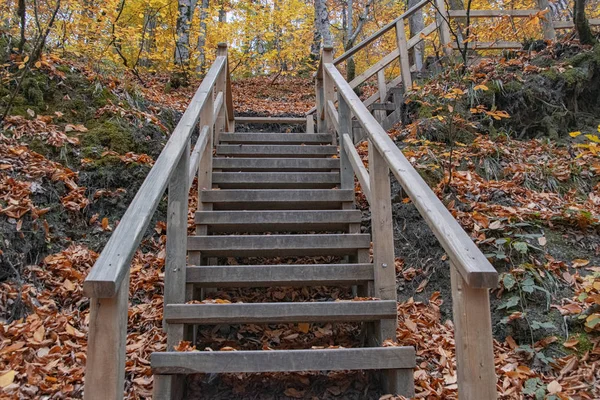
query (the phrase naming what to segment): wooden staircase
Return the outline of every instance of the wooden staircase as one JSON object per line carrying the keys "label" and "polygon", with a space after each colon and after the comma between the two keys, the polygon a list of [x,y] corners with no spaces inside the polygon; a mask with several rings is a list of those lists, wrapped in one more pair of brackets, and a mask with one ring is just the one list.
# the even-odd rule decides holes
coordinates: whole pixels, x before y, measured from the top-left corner
{"label": "wooden staircase", "polygon": [[[387,392],[409,396],[414,394],[412,370],[415,366],[415,353],[413,347],[381,346],[383,340],[395,341],[397,311],[395,299],[371,299],[378,284],[370,257],[371,235],[360,233],[362,213],[354,208],[354,191],[340,189],[340,158],[331,134],[307,133],[222,133],[219,138],[212,170],[212,189],[201,189],[199,211],[195,214],[196,234],[187,238],[188,264],[185,275],[189,300],[203,300],[211,288],[297,286],[354,286],[367,300],[345,301],[210,304],[165,304],[164,319],[167,326],[169,349],[183,339],[191,340],[189,327],[200,325],[218,325],[346,322],[363,323],[370,333],[369,347],[357,348],[239,351],[161,352],[152,354],[151,362],[155,377],[155,399],[170,399],[175,397],[178,376],[196,373],[221,373],[353,370],[384,370]],[[218,257],[241,260],[247,257],[259,257],[267,265],[215,265]],[[273,265],[269,257],[302,257],[303,263]],[[337,256],[344,262],[328,264],[310,264],[310,257]]]}
{"label": "wooden staircase", "polygon": [[[353,48],[334,60],[332,48],[325,48],[316,77],[316,121],[310,113],[306,118],[234,118],[226,44],[220,44],[214,62],[161,153],[84,282],[84,292],[90,300],[84,400],[115,400],[124,398],[129,298],[129,278],[131,261],[167,191],[168,195],[163,326],[167,335],[166,351],[154,353],[150,359],[154,377],[154,399],[184,399],[186,374],[243,373],[350,370],[381,371],[384,393],[414,395],[413,372],[416,362],[414,349],[395,342],[397,323],[395,254],[390,182],[392,173],[448,254],[453,308],[459,393],[459,399],[497,399],[491,324],[489,290],[498,284],[497,272],[383,129],[386,119],[395,118],[385,106],[370,112],[366,106],[384,98],[389,85],[409,87],[410,74],[404,73],[387,85],[380,71],[395,53],[367,71],[379,74],[380,92],[363,102],[352,90],[357,80],[365,79],[366,72],[349,84],[334,65],[353,53]],[[365,335],[364,347],[279,350],[207,351],[174,351],[182,340],[194,341],[200,325],[327,323],[332,322],[359,324]],[[215,289],[269,288],[278,286],[307,287],[313,286],[352,287],[358,298],[349,297],[344,301],[275,302],[222,304],[209,301]],[[305,124],[306,133],[235,133],[235,123]],[[361,233],[362,214],[353,205],[356,178],[370,206],[371,234]],[[188,236],[188,209],[190,190],[197,177],[198,191],[195,235]],[[403,19],[430,1],[423,0],[380,33],[396,25],[400,48],[398,53],[405,62],[406,50],[402,38]],[[354,145],[367,140],[369,164],[365,166]],[[420,41],[420,37],[408,39],[408,49]],[[280,262],[281,256],[295,259],[295,263]],[[227,265],[234,258],[237,265]]]}

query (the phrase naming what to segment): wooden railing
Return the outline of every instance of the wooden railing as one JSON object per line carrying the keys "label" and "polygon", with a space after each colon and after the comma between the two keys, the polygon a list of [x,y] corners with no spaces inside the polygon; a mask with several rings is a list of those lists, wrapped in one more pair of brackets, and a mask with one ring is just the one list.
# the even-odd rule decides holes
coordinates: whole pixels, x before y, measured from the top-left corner
{"label": "wooden railing", "polygon": [[[453,50],[458,49],[457,39],[451,35],[451,31],[448,23],[457,18],[458,25],[467,16],[467,10],[446,10],[446,0],[422,0],[410,8],[405,12],[333,60],[333,65],[339,65],[357,53],[383,37],[387,33],[394,30],[397,47],[372,65],[349,82],[350,87],[354,89],[376,75],[378,91],[362,102],[367,107],[378,101],[384,102],[389,89],[397,86],[401,83],[406,91],[412,87],[412,72],[422,71],[422,64],[423,54],[418,54],[417,45],[437,30],[438,34],[435,42],[445,55],[450,56]],[[547,0],[537,0],[539,8],[526,10],[470,10],[469,15],[471,19],[512,17],[510,18],[530,18],[538,15],[543,32],[544,39],[553,41],[556,37],[556,30],[569,29],[574,26],[572,21],[555,21],[551,19],[551,15]],[[505,41],[501,38],[492,42],[470,42],[466,44],[470,50],[491,50],[518,49],[522,47],[520,42]],[[410,18],[417,12],[434,13],[433,22],[424,27],[421,31],[407,35],[406,26]],[[400,75],[387,82],[384,70],[397,59],[400,63]],[[600,26],[600,19],[589,19],[590,26]],[[306,115],[311,115],[317,111],[316,106],[308,111]],[[317,121],[322,120],[325,116],[317,114]],[[409,55],[413,51],[412,66]],[[334,94],[335,102],[338,94]]]}
{"label": "wooden railing", "polygon": [[[429,226],[448,255],[450,262],[459,393],[460,399],[496,399],[496,379],[494,364],[489,289],[498,286],[498,273],[406,158],[355,93],[352,87],[342,76],[333,62],[332,49],[328,48],[323,52],[322,63],[317,74],[317,114],[324,115],[319,132],[331,132],[337,135],[340,146],[341,176],[342,189],[353,189],[355,174],[370,205],[373,243],[373,255],[376,274],[386,274],[395,297],[395,285],[393,227],[390,188],[390,170]],[[357,141],[352,135],[352,121],[354,117],[367,135],[369,159],[367,171],[354,146]],[[386,287],[375,288],[375,296],[385,298],[391,288]],[[334,90],[338,93],[338,109],[334,105]]]}
{"label": "wooden railing", "polygon": [[[90,312],[84,398],[88,400],[110,400],[123,398],[124,386],[129,294],[129,273],[131,261],[168,186],[167,234],[165,276],[165,304],[185,302],[185,293],[178,289],[185,285],[188,196],[194,175],[198,172],[198,189],[211,187],[212,154],[213,146],[221,132],[232,132],[234,127],[233,106],[228,68],[227,44],[219,44],[216,59],[201,84],[165,146],[84,282],[84,294],[90,298]],[[192,151],[190,142],[193,132],[197,127],[200,133]]]}

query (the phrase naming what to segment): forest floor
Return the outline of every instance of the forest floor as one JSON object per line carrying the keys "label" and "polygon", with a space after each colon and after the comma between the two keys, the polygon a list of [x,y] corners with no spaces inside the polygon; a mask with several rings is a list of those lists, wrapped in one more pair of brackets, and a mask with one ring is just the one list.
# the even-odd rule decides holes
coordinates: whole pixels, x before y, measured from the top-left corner
{"label": "forest floor", "polygon": [[[404,123],[389,134],[501,273],[501,286],[491,292],[496,368],[500,398],[598,399],[600,306],[600,189],[598,185],[600,142],[600,47],[590,49],[567,43],[495,62],[479,62],[463,77],[453,70],[424,81],[409,94]],[[82,397],[89,300],[82,295],[82,282],[153,163],[193,93],[193,87],[173,90],[164,76],[147,76],[145,88],[127,75],[105,75],[71,61],[46,56],[25,82],[13,109],[0,130],[0,398],[78,398]],[[416,346],[418,360],[415,381],[419,398],[438,399],[456,398],[456,378],[448,260],[442,248],[395,181],[392,192],[400,322],[397,333],[400,344]],[[165,336],[161,329],[166,205],[163,201],[132,264],[126,374],[127,398],[139,399],[151,397],[152,378],[149,361],[150,352],[165,349]],[[198,397],[282,399],[297,398],[380,398],[374,382],[367,374],[312,374],[228,375],[191,377],[190,388]],[[181,350],[210,348],[214,350],[309,347],[356,346],[360,330],[348,324],[277,325],[203,329],[196,344],[181,343]],[[233,82],[235,111],[244,115],[300,115],[314,105],[313,83],[308,79],[280,77],[274,84],[270,78],[254,78]],[[348,289],[329,290],[322,288],[299,291],[287,287],[264,290],[219,291],[212,297],[224,301],[348,298]],[[363,230],[370,230],[366,203],[357,185],[358,206],[364,211]],[[22,60],[13,58],[0,72],[5,80]],[[1,86],[1,102],[10,94],[10,86]],[[195,204],[194,196],[190,196],[190,228]],[[359,147],[363,160],[367,162],[366,146]]]}

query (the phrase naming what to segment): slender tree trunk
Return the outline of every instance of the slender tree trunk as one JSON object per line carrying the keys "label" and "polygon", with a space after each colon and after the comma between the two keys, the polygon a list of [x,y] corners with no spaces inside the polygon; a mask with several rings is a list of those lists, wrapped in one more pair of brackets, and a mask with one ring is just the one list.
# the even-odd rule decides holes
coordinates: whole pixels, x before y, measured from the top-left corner
{"label": "slender tree trunk", "polygon": [[[345,50],[349,50],[354,44],[354,42],[352,39],[354,35],[354,15],[353,11],[354,5],[353,0],[347,0],[347,25],[345,30],[346,34],[345,47],[344,45]],[[356,75],[356,65],[353,57],[349,57],[346,62],[346,77],[348,82],[352,81]]]}
{"label": "slender tree trunk", "polygon": [[190,45],[189,27],[192,19],[195,4],[194,0],[178,0],[178,16],[176,24],[176,37],[175,60],[176,64],[184,68],[189,65]]}
{"label": "slender tree trunk", "polygon": [[595,38],[590,28],[589,23],[585,14],[586,0],[574,0],[574,21],[575,29],[578,35],[581,44],[588,45],[592,45],[596,43]]}
{"label": "slender tree trunk", "polygon": [[[409,19],[409,28],[411,37],[416,35],[425,28],[422,8],[412,15]],[[411,59],[410,64],[416,65],[417,71],[421,71],[423,64],[423,59],[425,43],[422,41],[412,48],[410,54]],[[419,2],[419,0],[408,0],[407,8],[410,8]]]}
{"label": "slender tree trunk", "polygon": [[24,47],[26,40],[25,32],[26,24],[26,7],[25,0],[18,0],[18,7],[17,14],[20,20],[20,40],[18,48],[19,53],[23,54]]}
{"label": "slender tree trunk", "polygon": [[315,12],[314,21],[313,40],[311,44],[310,55],[311,61],[316,62],[320,57],[320,48],[322,39],[319,22],[316,10],[316,3],[320,0],[315,0]]}
{"label": "slender tree trunk", "polygon": [[317,23],[317,28],[319,31],[322,41],[323,47],[333,46],[333,41],[332,36],[330,30],[330,26],[327,7],[326,6],[326,0],[315,0],[315,16]]}
{"label": "slender tree trunk", "polygon": [[209,0],[202,0],[200,7],[200,29],[198,38],[197,49],[199,55],[198,58],[198,62],[197,71],[200,75],[204,75],[205,70],[206,66],[206,56],[205,49],[207,29],[206,19],[207,17],[207,12],[209,5]]}

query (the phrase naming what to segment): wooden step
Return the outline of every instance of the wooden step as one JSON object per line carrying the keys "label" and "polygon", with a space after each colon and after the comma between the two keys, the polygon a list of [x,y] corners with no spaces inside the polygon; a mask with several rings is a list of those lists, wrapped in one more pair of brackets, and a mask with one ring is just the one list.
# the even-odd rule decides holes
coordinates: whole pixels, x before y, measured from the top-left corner
{"label": "wooden step", "polygon": [[188,236],[188,251],[201,251],[203,256],[210,257],[268,257],[291,256],[354,255],[358,249],[370,249],[370,234],[337,234],[307,235],[300,234],[296,235],[241,235],[219,236]]}
{"label": "wooden step", "polygon": [[395,319],[397,315],[397,305],[395,300],[371,300],[367,301],[338,301],[314,302],[245,303],[219,304],[167,304],[164,311],[164,318],[167,323],[180,324],[201,324],[205,325],[228,324],[265,324],[307,322],[351,322],[376,321],[384,319]]}
{"label": "wooden step", "polygon": [[219,158],[217,157],[213,159],[213,167],[215,170],[230,171],[247,171],[252,172],[273,171],[289,171],[293,172],[314,171],[329,171],[340,168],[340,164],[339,159],[335,158]]}
{"label": "wooden step", "polygon": [[332,144],[332,135],[328,134],[289,133],[222,133],[219,137],[221,143],[236,144]]}
{"label": "wooden step", "polygon": [[292,157],[296,158],[315,157],[330,157],[338,154],[337,146],[329,145],[239,145],[217,145],[217,154],[222,156],[243,157]]}
{"label": "wooden step", "polygon": [[283,211],[279,210],[259,211],[210,211],[196,212],[195,221],[197,225],[207,225],[209,232],[287,232],[310,231],[334,231],[347,230],[349,224],[361,223],[362,213],[358,210],[305,210]]}
{"label": "wooden step", "polygon": [[343,203],[354,202],[354,190],[321,189],[275,190],[262,189],[264,190],[202,190],[200,196],[202,203],[212,203],[213,209],[218,210],[272,210],[276,209],[283,210],[296,210],[307,209],[311,210],[334,209],[340,209]]}
{"label": "wooden step", "polygon": [[288,372],[307,371],[362,370],[413,369],[416,365],[416,359],[414,347],[376,347],[374,348],[287,350],[266,351],[262,350],[252,351],[206,351],[184,352],[156,352],[151,354],[151,366],[154,374],[232,373]]}
{"label": "wooden step", "polygon": [[200,287],[214,287],[218,288],[235,287],[265,287],[288,286],[316,286],[361,285],[374,279],[373,264],[319,264],[291,265],[286,264],[282,265],[246,265],[240,266],[236,265],[222,266],[189,266],[186,270],[186,281]]}
{"label": "wooden step", "polygon": [[339,172],[274,172],[213,172],[213,183],[223,189],[284,189],[293,188],[297,189],[310,188],[334,188],[339,184],[340,180]]}

